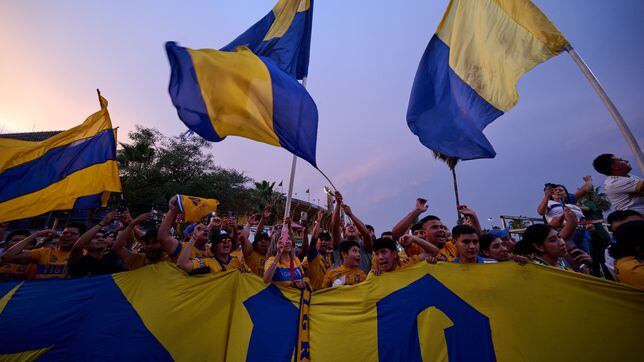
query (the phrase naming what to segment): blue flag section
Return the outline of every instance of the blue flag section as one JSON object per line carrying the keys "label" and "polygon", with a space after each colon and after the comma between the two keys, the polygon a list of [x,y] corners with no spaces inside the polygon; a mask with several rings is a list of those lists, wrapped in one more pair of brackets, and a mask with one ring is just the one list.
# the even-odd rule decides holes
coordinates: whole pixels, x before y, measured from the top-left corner
{"label": "blue flag section", "polygon": [[313,6],[313,0],[280,0],[268,14],[230,43],[220,50],[225,51],[231,51],[240,46],[245,46],[258,56],[264,56],[273,60],[278,67],[296,79],[302,79],[307,76],[308,72]]}

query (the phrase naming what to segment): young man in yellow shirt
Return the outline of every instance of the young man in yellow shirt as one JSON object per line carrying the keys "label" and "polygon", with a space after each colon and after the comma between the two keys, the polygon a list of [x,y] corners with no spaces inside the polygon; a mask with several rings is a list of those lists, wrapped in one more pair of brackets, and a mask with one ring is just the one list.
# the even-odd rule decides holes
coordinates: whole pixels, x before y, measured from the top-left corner
{"label": "young man in yellow shirt", "polygon": [[[19,242],[5,252],[0,259],[4,262],[15,263],[26,263],[33,262],[36,266],[33,277],[36,279],[68,278],[68,261],[71,250],[76,241],[87,231],[86,225],[76,222],[72,222],[65,227],[58,240],[56,248],[41,248],[30,250],[24,250],[27,245],[32,241],[27,238]],[[33,238],[47,236],[55,236],[55,232],[51,230],[43,230],[33,234]]]}
{"label": "young man in yellow shirt", "polygon": [[171,259],[164,251],[160,242],[157,240],[158,228],[155,227],[146,231],[139,240],[142,242],[143,249],[143,253],[137,252],[129,249],[125,247],[129,239],[133,237],[134,232],[142,222],[148,221],[151,217],[151,213],[145,213],[136,217],[124,230],[120,231],[112,247],[112,251],[118,256],[128,270],[135,270],[150,264],[154,264],[165,261],[171,261]]}
{"label": "young man in yellow shirt", "polygon": [[360,253],[360,246],[355,240],[346,240],[340,243],[339,249],[342,260],[342,264],[336,267],[331,267],[326,273],[321,287],[324,288],[334,287],[344,285],[354,285],[360,283],[366,279],[366,275],[362,269],[359,266],[361,256]]}
{"label": "young man in yellow shirt", "polygon": [[390,272],[408,267],[423,260],[434,263],[439,253],[438,248],[434,245],[423,239],[409,234],[405,234],[400,238],[411,238],[413,242],[421,246],[425,252],[408,258],[401,258],[399,254],[395,241],[388,238],[381,238],[374,240],[374,253],[377,265],[373,267],[369,274],[377,276],[386,272]]}
{"label": "young man in yellow shirt", "polygon": [[201,258],[212,257],[211,251],[207,244],[209,237],[208,227],[200,222],[189,226],[192,243],[188,242],[180,242],[171,235],[171,230],[174,222],[179,212],[177,197],[176,195],[169,200],[169,210],[165,215],[162,222],[159,226],[159,229],[157,237],[167,255],[174,259],[178,257],[179,253],[190,244],[190,258]]}
{"label": "young man in yellow shirt", "polygon": [[232,270],[238,270],[244,272],[248,271],[246,265],[237,257],[231,255],[233,243],[230,234],[223,230],[212,230],[210,237],[211,250],[213,257],[200,258],[200,257],[191,258],[191,248],[197,240],[192,237],[186,247],[182,249],[177,259],[176,265],[190,275],[214,273]]}
{"label": "young man in yellow shirt", "polygon": [[[7,263],[0,261],[0,282],[4,282],[18,280],[23,280],[27,278],[30,271],[36,266],[32,263],[19,264],[17,263]],[[26,230],[18,230],[11,232],[7,235],[4,246],[7,250],[22,240],[28,238],[31,234]],[[31,249],[35,243],[35,236],[25,248],[25,250]]]}

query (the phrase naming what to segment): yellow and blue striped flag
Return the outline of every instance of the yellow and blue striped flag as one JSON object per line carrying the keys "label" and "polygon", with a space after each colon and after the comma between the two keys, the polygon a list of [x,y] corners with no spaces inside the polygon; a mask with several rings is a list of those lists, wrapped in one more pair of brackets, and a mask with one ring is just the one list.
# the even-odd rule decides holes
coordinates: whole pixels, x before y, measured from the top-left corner
{"label": "yellow and blue striped flag", "polygon": [[188,128],[209,141],[218,142],[230,135],[240,136],[284,148],[315,166],[315,160],[318,114],[316,104],[304,87],[295,79],[279,68],[274,61],[269,58],[255,55],[248,47],[241,46],[230,52],[207,49],[195,50],[182,47],[173,42],[167,42],[166,49],[171,67],[169,92],[180,118]]}
{"label": "yellow and blue striped flag", "polygon": [[117,168],[115,132],[112,127],[105,99],[99,96],[102,109],[89,117],[80,125],[40,142],[25,141],[10,139],[0,139],[0,222],[36,216],[52,210],[61,210],[91,208],[105,205],[110,192],[121,192],[121,186]]}
{"label": "yellow and blue striped flag", "polygon": [[436,33],[432,38],[421,59],[413,85],[407,115],[408,126],[426,147],[449,156],[464,160],[482,158],[493,158],[496,154],[492,146],[482,132],[487,125],[513,107],[518,102],[517,81],[522,75],[538,64],[560,53],[568,45],[568,41],[540,10],[528,0],[451,0]]}
{"label": "yellow and blue striped flag", "polygon": [[313,6],[313,0],[279,0],[272,11],[221,50],[231,51],[239,46],[244,45],[259,56],[265,56],[272,59],[278,67],[297,79],[301,79],[307,76],[308,72]]}

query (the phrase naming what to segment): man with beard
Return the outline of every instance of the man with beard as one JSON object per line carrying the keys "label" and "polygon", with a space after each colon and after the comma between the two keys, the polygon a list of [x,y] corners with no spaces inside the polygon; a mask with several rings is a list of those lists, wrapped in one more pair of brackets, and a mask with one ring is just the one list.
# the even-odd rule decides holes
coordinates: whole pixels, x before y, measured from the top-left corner
{"label": "man with beard", "polygon": [[[32,262],[37,265],[33,277],[34,279],[68,278],[68,261],[71,250],[73,246],[80,237],[87,230],[85,225],[73,221],[64,228],[58,240],[56,248],[39,248],[32,250],[24,250],[27,245],[32,241],[27,238],[19,242],[5,252],[0,259],[4,262],[15,263],[27,263]],[[51,230],[45,230],[33,234],[34,238],[40,236],[55,236],[55,232]]]}
{"label": "man with beard", "polygon": [[[342,209],[352,222],[345,227],[342,236],[343,240],[355,240],[360,246],[360,252],[361,256],[360,263],[360,267],[366,274],[371,268],[371,264],[372,238],[370,233],[363,222],[354,214],[349,206],[343,203],[343,196],[336,190],[335,195],[336,202],[332,218],[331,227],[332,246],[337,249],[340,243],[340,224],[341,214],[340,210]],[[339,251],[334,250],[334,259],[338,264],[340,259]]]}
{"label": "man with beard", "polygon": [[346,240],[341,243],[339,248],[342,259],[342,264],[336,267],[333,267],[328,270],[325,275],[322,283],[321,288],[327,288],[345,285],[355,285],[360,283],[366,279],[366,275],[362,269],[359,266],[361,256],[359,244],[353,240]]}
{"label": "man with beard", "polygon": [[[69,275],[74,278],[113,273],[121,271],[117,264],[117,259],[114,253],[106,253],[107,246],[106,233],[103,228],[114,220],[121,218],[120,212],[114,211],[105,216],[99,223],[91,228],[80,237],[73,246],[70,253],[68,261]],[[82,250],[85,250],[85,255]]]}
{"label": "man with beard", "polygon": [[197,239],[191,238],[186,247],[182,249],[177,259],[176,265],[183,270],[192,275],[222,272],[236,269],[244,272],[249,270],[240,259],[235,256],[230,255],[233,249],[232,236],[223,230],[213,230],[210,235],[210,241],[212,257],[200,258],[201,257],[190,258],[191,250]]}
{"label": "man with beard", "polygon": [[145,213],[138,216],[123,230],[119,232],[117,238],[112,247],[112,251],[118,256],[128,270],[135,270],[144,266],[164,261],[170,261],[170,259],[163,249],[161,243],[157,240],[158,228],[155,227],[145,232],[140,239],[142,241],[143,253],[130,250],[125,247],[135,231],[139,226],[143,222],[150,220],[152,213]]}
{"label": "man with beard", "polygon": [[177,258],[182,249],[190,245],[190,252],[189,256],[191,259],[198,258],[204,258],[211,257],[212,253],[207,246],[209,230],[206,225],[199,223],[193,226],[189,242],[180,242],[172,236],[170,231],[179,211],[177,196],[175,195],[169,200],[169,210],[165,215],[162,222],[159,226],[157,238],[161,244],[165,252],[172,258]]}

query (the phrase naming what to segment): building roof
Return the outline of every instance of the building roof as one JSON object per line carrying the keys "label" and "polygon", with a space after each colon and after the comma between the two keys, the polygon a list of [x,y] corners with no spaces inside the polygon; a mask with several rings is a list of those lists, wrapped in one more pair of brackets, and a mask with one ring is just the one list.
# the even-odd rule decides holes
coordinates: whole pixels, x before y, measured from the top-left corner
{"label": "building roof", "polygon": [[0,138],[7,138],[25,141],[42,141],[54,136],[62,132],[63,131],[42,131],[40,132],[32,132],[12,133],[0,134]]}

